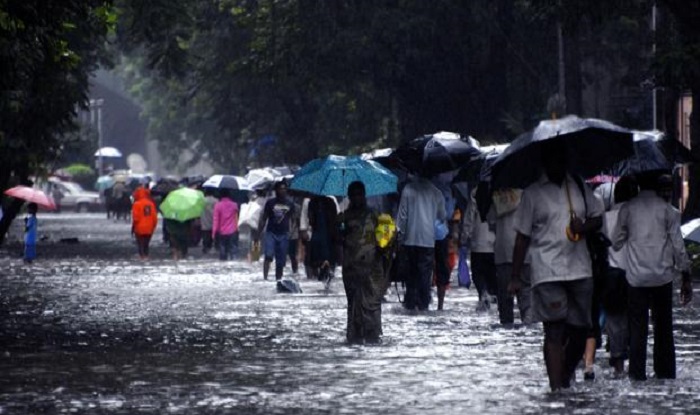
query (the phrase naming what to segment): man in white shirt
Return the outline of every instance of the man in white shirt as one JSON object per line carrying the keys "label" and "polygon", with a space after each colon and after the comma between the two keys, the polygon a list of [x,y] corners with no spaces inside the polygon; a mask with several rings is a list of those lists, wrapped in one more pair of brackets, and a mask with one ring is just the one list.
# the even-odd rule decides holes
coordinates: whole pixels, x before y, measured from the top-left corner
{"label": "man in white shirt", "polygon": [[406,277],[406,292],[404,304],[405,309],[424,311],[428,309],[431,298],[431,285],[434,266],[435,227],[437,222],[446,220],[445,200],[442,193],[426,178],[416,177],[404,187],[401,197],[397,220],[397,229],[399,233],[399,241],[403,246],[402,252]]}
{"label": "man in white shirt", "polygon": [[672,307],[673,279],[678,273],[682,273],[681,302],[686,305],[692,297],[692,289],[689,272],[690,264],[685,248],[680,229],[680,213],[656,193],[657,183],[655,177],[649,174],[642,174],[639,178],[640,194],[620,208],[618,219],[613,236],[613,249],[618,250],[625,248],[625,261],[628,282],[630,346],[629,377],[634,380],[646,380],[646,362],[649,315],[650,309],[653,315],[654,331],[654,369],[657,379],[674,379],[676,375],[675,348],[673,336]]}
{"label": "man in white shirt", "polygon": [[532,309],[534,321],[543,321],[545,335],[544,342],[544,355],[550,386],[554,390],[569,387],[576,368],[584,353],[586,340],[591,324],[591,307],[593,291],[592,266],[584,236],[599,230],[602,225],[603,206],[588,187],[581,185],[567,171],[568,166],[566,143],[562,140],[554,139],[540,145],[544,172],[540,179],[525,189],[517,215],[515,228],[517,233],[513,257],[513,267],[509,289],[516,295],[521,289],[522,270],[528,250],[531,256]]}

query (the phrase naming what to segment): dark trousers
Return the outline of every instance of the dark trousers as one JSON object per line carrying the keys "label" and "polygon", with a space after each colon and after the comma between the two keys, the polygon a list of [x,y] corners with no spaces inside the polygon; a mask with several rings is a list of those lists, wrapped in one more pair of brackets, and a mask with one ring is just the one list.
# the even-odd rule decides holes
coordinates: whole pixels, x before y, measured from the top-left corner
{"label": "dark trousers", "polygon": [[653,367],[657,378],[662,379],[674,379],[676,375],[675,348],[673,336],[672,309],[672,299],[673,291],[672,282],[658,287],[629,287],[628,291],[629,303],[628,313],[630,338],[629,371],[630,378],[637,380],[646,380],[647,341],[650,309],[652,315],[654,327]]}
{"label": "dark trousers", "polygon": [[138,248],[139,255],[142,257],[147,257],[149,254],[149,246],[151,238],[152,235],[136,235],[136,240]]}
{"label": "dark trousers", "polygon": [[493,296],[497,295],[497,277],[494,253],[485,253],[471,252],[471,263],[472,279],[479,295],[480,300],[485,293]]}
{"label": "dark trousers", "polygon": [[447,238],[435,242],[435,263],[436,285],[439,287],[445,287],[449,285],[450,279],[449,256],[449,239]]}
{"label": "dark trousers", "polygon": [[223,261],[233,259],[237,257],[238,253],[238,247],[239,235],[237,231],[236,233],[229,235],[217,235],[219,243],[219,259]]}
{"label": "dark trousers", "polygon": [[299,266],[298,259],[298,255],[299,239],[289,239],[288,255],[291,263],[293,273],[297,273]]}
{"label": "dark trousers", "polygon": [[213,246],[213,238],[211,232],[211,230],[204,230],[203,228],[202,233],[202,244],[203,250],[202,248],[203,253],[208,253],[211,249]]}
{"label": "dark trousers", "polygon": [[434,248],[429,248],[410,246],[404,246],[404,255],[406,278],[405,308],[410,309],[418,308],[420,310],[427,310],[430,304],[431,296],[432,277],[434,266]]}
{"label": "dark trousers", "polygon": [[[514,298],[508,291],[508,286],[511,280],[512,268],[512,263],[503,264],[497,265],[497,295],[499,318],[501,324],[510,324],[514,323]],[[520,281],[522,285],[521,289],[517,296],[517,301],[521,320],[523,324],[528,324],[532,323],[531,300],[531,279],[530,266],[526,263],[522,269]]]}

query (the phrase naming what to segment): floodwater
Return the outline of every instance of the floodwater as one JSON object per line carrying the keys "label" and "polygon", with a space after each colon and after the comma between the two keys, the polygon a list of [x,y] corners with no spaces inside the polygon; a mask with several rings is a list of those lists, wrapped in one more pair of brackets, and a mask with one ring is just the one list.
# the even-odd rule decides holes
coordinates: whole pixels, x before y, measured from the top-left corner
{"label": "floodwater", "polygon": [[[377,346],[351,346],[344,344],[345,300],[341,282],[336,281],[329,292],[324,292],[321,283],[302,279],[303,295],[276,294],[274,281],[263,281],[260,265],[241,262],[221,263],[194,251],[192,259],[174,263],[159,238],[154,238],[153,261],[144,264],[135,259],[128,224],[109,221],[98,214],[40,215],[40,234],[49,238],[38,245],[39,260],[27,267],[17,256],[18,245],[11,243],[0,252],[0,414],[88,413],[105,414],[440,414],[464,413],[587,414],[614,413],[657,414],[700,413],[700,325],[697,307],[675,308],[679,379],[672,381],[651,380],[642,384],[613,379],[604,351],[598,355],[595,382],[583,382],[580,371],[573,389],[558,394],[549,392],[541,354],[542,333],[539,326],[504,329],[497,325],[497,313],[476,314],[476,291],[455,287],[448,292],[445,311],[413,315],[403,313],[392,291],[384,308],[384,342]],[[78,244],[60,243],[57,239],[78,237]]]}

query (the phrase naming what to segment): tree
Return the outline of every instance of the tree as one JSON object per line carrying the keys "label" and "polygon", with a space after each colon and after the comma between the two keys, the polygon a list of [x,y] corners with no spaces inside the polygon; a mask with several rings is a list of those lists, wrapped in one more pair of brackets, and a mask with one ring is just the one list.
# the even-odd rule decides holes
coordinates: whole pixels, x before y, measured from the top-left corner
{"label": "tree", "polygon": [[[43,164],[54,159],[61,150],[65,135],[76,129],[75,119],[77,108],[86,106],[89,75],[104,58],[102,45],[115,21],[108,1],[95,1],[71,0],[59,2],[47,2],[39,0],[18,1],[0,0],[0,189],[7,189],[11,184],[29,183],[29,178],[41,171]],[[22,205],[20,201],[15,200],[4,206],[4,215],[0,223],[0,243]]]}

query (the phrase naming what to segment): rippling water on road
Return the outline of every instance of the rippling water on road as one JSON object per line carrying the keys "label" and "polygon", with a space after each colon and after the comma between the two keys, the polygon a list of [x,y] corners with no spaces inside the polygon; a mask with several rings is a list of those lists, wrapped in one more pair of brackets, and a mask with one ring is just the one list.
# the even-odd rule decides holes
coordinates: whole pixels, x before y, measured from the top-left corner
{"label": "rippling water on road", "polygon": [[[145,264],[135,260],[127,224],[107,221],[100,215],[40,215],[40,233],[50,239],[39,246],[39,261],[29,267],[21,263],[13,246],[0,252],[0,414],[60,413],[155,414],[237,413],[244,414],[325,414],[394,413],[409,414],[494,413],[569,414],[629,413],[650,414],[697,413],[700,409],[700,325],[696,308],[675,309],[679,380],[638,383],[613,379],[604,352],[597,358],[597,380],[589,384],[579,380],[571,390],[557,394],[549,393],[541,355],[541,327],[498,328],[496,312],[475,314],[476,291],[455,288],[449,291],[445,311],[412,316],[403,313],[392,292],[384,309],[384,343],[378,346],[347,346],[344,341],[346,299],[338,280],[327,294],[320,283],[301,279],[303,295],[276,294],[274,282],[262,280],[260,265],[241,262],[222,263],[194,252],[195,258],[177,263],[167,259],[167,250],[155,240],[154,260]],[[79,244],[57,244],[59,238],[79,237]]]}

